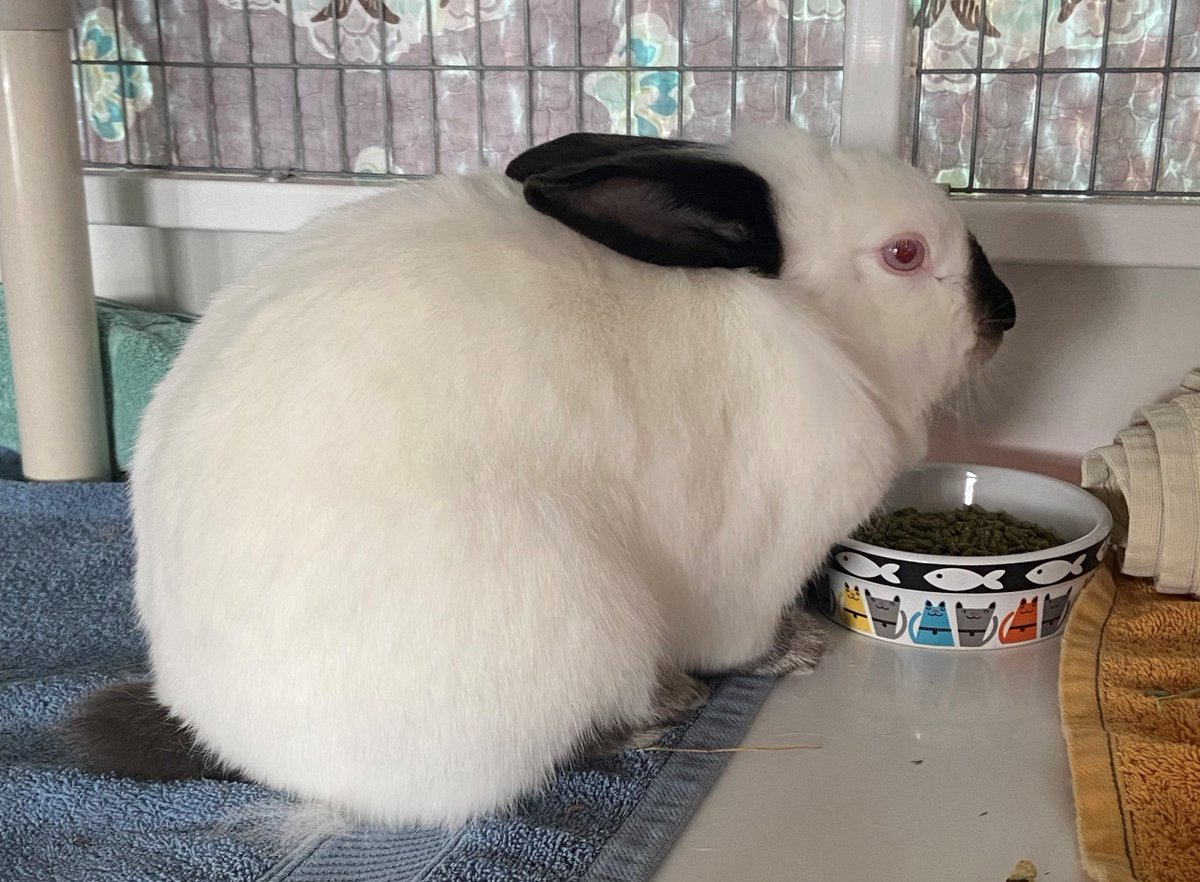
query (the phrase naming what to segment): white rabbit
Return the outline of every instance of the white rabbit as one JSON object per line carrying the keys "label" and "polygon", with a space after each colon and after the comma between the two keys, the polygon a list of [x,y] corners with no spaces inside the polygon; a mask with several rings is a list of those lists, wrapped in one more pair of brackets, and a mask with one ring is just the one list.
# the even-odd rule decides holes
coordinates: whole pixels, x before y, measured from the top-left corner
{"label": "white rabbit", "polygon": [[872,153],[829,149],[794,129],[741,131],[728,147],[579,134],[528,151],[509,170],[403,185],[310,226],[242,282],[220,293],[200,322],[144,415],[131,475],[138,610],[149,644],[154,682],[113,687],[90,698],[72,724],[92,767],[157,777],[218,772],[243,776],[378,822],[452,825],[511,804],[579,751],[668,723],[704,696],[692,673],[738,670],[784,671],[815,664],[821,630],[792,603],[831,545],[873,511],[896,473],[923,456],[929,409],[993,350],[1015,317],[1011,298],[945,196],[917,171]]}

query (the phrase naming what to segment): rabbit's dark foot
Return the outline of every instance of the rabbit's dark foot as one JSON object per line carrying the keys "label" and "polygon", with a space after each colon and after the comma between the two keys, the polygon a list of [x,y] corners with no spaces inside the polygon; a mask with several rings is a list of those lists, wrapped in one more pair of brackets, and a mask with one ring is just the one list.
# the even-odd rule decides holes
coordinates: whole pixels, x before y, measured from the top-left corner
{"label": "rabbit's dark foot", "polygon": [[825,642],[823,630],[815,618],[796,603],[785,610],[777,629],[773,646],[761,657],[742,668],[741,673],[766,676],[779,676],[793,672],[810,673],[817,665],[825,649]]}
{"label": "rabbit's dark foot", "polygon": [[620,729],[601,736],[589,746],[587,753],[603,755],[629,749],[639,749],[653,746],[672,728],[687,716],[690,712],[706,703],[711,690],[705,683],[679,670],[663,671],[654,698],[654,706],[650,718],[639,726]]}

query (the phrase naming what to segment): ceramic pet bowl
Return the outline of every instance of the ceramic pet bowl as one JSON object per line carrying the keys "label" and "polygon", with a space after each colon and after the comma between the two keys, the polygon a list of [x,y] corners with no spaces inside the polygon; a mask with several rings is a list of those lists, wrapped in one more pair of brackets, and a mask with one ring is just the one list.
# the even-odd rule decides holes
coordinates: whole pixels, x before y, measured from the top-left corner
{"label": "ceramic pet bowl", "polygon": [[823,575],[809,587],[817,608],[856,633],[901,644],[942,649],[990,649],[1024,645],[1059,634],[1073,601],[1105,554],[1112,522],[1107,508],[1089,493],[1073,485],[1038,474],[1006,468],[929,463],[901,475],[889,493],[883,509],[888,512],[911,506],[923,511],[946,511],[970,504],[1007,511],[1015,517],[1052,529],[1067,542],[1041,551],[1013,555],[978,557],[944,556],[896,551],[846,538],[832,550]]}

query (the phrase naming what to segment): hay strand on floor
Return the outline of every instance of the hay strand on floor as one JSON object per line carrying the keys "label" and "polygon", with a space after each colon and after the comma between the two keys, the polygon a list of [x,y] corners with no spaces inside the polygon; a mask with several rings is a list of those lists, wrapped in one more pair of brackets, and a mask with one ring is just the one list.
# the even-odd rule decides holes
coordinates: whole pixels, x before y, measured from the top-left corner
{"label": "hay strand on floor", "polygon": [[758,745],[717,748],[698,747],[694,748],[679,748],[663,746],[650,746],[637,749],[645,751],[681,753],[706,754],[716,754],[746,752],[767,752],[809,750],[822,749],[823,745],[813,744],[791,744],[789,745]]}

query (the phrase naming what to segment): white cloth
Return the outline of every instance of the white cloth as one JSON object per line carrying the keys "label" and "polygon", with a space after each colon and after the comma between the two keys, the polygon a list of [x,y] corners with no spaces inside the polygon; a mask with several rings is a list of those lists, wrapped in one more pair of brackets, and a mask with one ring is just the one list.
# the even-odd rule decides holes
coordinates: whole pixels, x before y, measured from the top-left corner
{"label": "white cloth", "polygon": [[1160,593],[1200,595],[1200,370],[1193,370],[1182,380],[1180,393],[1170,401],[1142,407],[1133,416],[1130,426],[1118,432],[1115,443],[1086,453],[1082,463],[1083,485],[1109,507],[1114,517],[1113,544],[1123,547],[1122,572],[1133,576],[1153,578]]}

